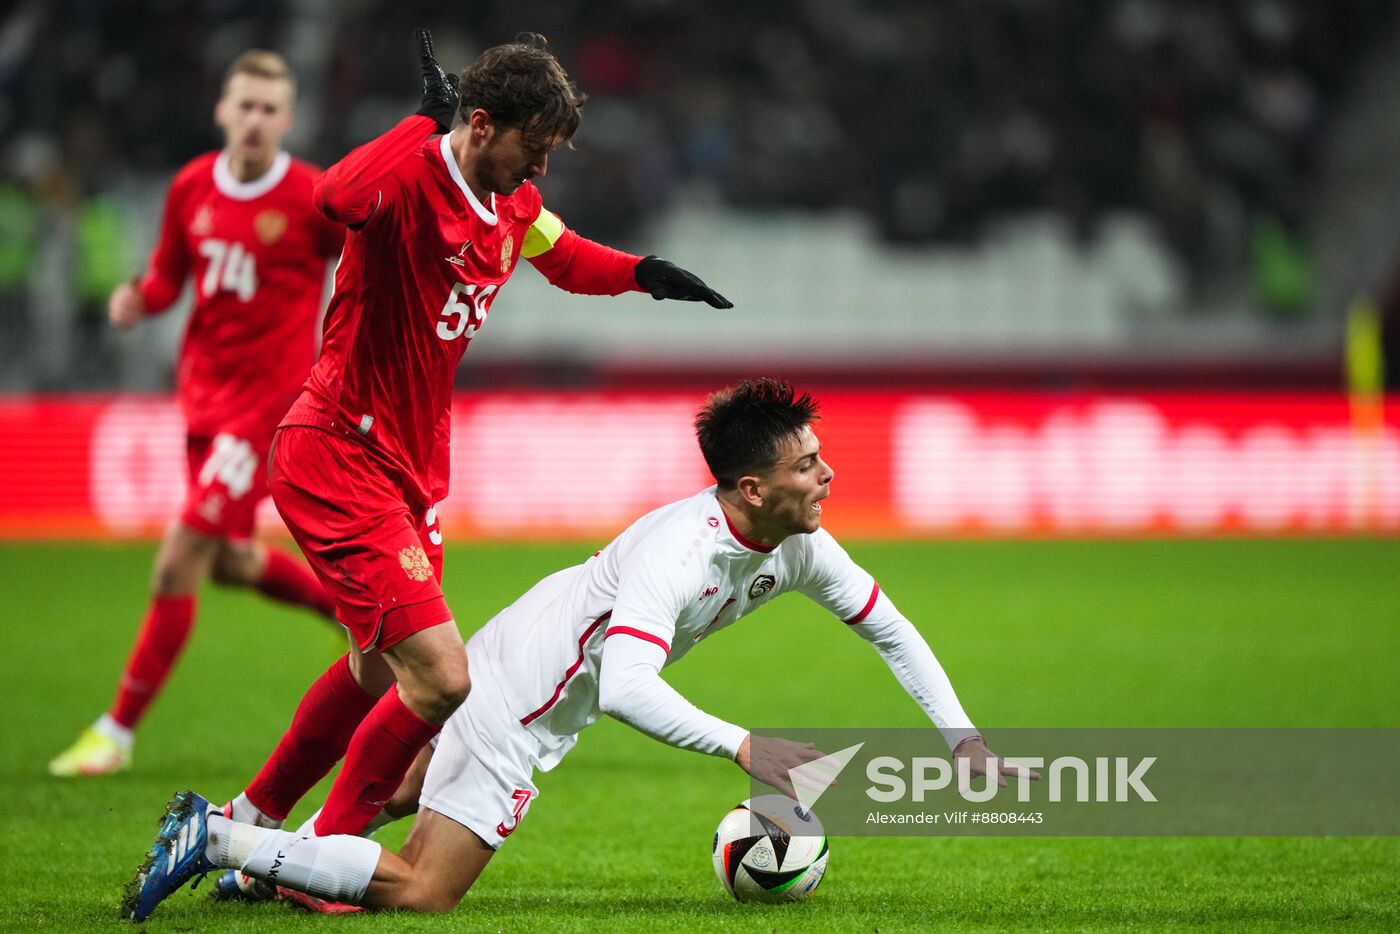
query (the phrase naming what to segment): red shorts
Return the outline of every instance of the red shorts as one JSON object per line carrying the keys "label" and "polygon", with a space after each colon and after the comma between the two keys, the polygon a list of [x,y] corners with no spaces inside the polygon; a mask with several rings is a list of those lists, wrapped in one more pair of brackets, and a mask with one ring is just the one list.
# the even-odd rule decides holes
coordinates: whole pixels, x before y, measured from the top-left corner
{"label": "red shorts", "polygon": [[224,431],[212,437],[187,436],[188,489],[180,522],[202,534],[240,541],[252,539],[258,506],[268,494],[266,464],[268,438],[246,439]]}
{"label": "red shorts", "polygon": [[348,629],[361,651],[382,650],[415,633],[453,619],[441,591],[442,538],[433,509],[412,513],[398,488],[385,477],[362,444],[317,428],[288,425],[277,431],[271,460],[270,483],[273,501],[308,561],[336,603],[338,621]]}

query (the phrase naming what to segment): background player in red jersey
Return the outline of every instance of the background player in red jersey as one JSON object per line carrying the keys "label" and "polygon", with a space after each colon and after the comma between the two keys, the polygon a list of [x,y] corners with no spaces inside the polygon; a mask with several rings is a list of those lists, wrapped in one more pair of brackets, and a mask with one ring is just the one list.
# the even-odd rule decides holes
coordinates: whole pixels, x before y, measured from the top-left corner
{"label": "background player in red jersey", "polygon": [[352,651],[309,688],[288,731],[259,775],[226,809],[236,820],[278,826],[295,802],[344,755],[345,762],[315,827],[317,834],[359,833],[399,785],[410,763],[467,695],[470,684],[461,638],[440,589],[442,537],[434,522],[434,505],[447,494],[451,394],[455,369],[469,342],[484,326],[492,301],[524,256],[556,286],[577,293],[614,295],[629,291],[732,307],[696,277],[661,259],[635,257],[581,238],[545,209],[531,179],[545,175],[551,150],[569,140],[579,124],[581,96],[542,38],[531,34],[488,50],[454,82],[438,67],[427,32],[419,32],[424,91],[421,110],[330,168],[317,183],[316,202],[328,216],[350,227],[327,317],[323,350],[301,396],[283,420],[272,455],[271,483],[274,502],[337,604],[337,617],[352,634]]}
{"label": "background player in red jersey", "polygon": [[57,776],[104,774],[129,767],[133,732],[169,674],[193,627],[197,586],[206,576],[221,584],[256,588],[267,596],[332,615],[333,605],[317,579],[296,558],[253,541],[255,510],[267,493],[265,464],[273,431],[299,390],[315,357],[315,335],[327,261],[340,253],[345,229],[317,213],[311,195],[318,170],[281,150],[281,140],[292,124],[293,76],[280,55],[252,49],[232,62],[214,115],[226,138],[224,150],[199,156],[178,172],[167,197],[160,238],[144,276],[113,291],[108,314],[114,327],[128,328],[172,305],[192,276],[196,295],[179,359],[178,394],[188,430],[189,493],[182,515],[167,531],[156,559],[151,603],[109,710],[67,750],[48,765]]}

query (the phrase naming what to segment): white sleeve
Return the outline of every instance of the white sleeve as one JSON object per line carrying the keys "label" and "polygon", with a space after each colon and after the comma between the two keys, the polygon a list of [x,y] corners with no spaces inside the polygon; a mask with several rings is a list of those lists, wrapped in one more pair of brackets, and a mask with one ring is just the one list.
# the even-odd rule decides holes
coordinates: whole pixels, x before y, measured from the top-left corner
{"label": "white sleeve", "polygon": [[874,605],[862,620],[848,625],[850,629],[874,646],[903,688],[920,706],[939,730],[951,750],[968,737],[979,735],[964,710],[945,672],[921,634],[897,609],[886,595],[877,590]]}
{"label": "white sleeve", "polygon": [[661,678],[659,673],[669,649],[632,633],[610,628],[605,639],[599,683],[599,705],[604,712],[653,738],[673,746],[733,759],[748,731],[698,709]]}
{"label": "white sleeve", "polygon": [[801,537],[799,544],[802,549],[801,568],[793,587],[843,621],[856,622],[871,611],[878,588],[873,577],[853,561],[837,541],[824,529],[819,529],[810,535]]}
{"label": "white sleeve", "polygon": [[661,678],[659,673],[667,658],[679,613],[704,581],[704,567],[684,542],[669,542],[663,535],[636,548],[620,571],[618,595],[608,624],[599,672],[599,707],[603,712],[656,739],[673,746],[733,758],[748,731],[698,710]]}

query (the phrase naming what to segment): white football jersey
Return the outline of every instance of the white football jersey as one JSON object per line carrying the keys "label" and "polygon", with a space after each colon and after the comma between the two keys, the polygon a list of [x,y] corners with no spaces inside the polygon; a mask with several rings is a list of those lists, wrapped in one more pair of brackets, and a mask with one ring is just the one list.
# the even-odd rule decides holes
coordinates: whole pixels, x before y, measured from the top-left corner
{"label": "white football jersey", "polygon": [[498,683],[515,717],[535,734],[568,737],[600,718],[599,681],[605,638],[623,636],[644,640],[665,651],[665,665],[679,660],[695,645],[789,590],[803,593],[846,623],[859,624],[876,604],[880,589],[825,530],[791,536],[772,549],[747,540],[731,527],[712,487],[692,497],[659,508],[639,519],[588,561],[545,578],[472,637],[474,655],[487,670],[476,673]]}

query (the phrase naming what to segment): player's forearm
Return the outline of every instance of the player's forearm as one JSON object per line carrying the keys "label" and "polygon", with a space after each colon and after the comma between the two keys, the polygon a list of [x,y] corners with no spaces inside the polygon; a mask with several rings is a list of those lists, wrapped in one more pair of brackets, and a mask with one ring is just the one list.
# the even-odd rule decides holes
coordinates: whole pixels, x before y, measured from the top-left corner
{"label": "player's forearm", "polygon": [[530,260],[555,287],[577,294],[596,295],[616,295],[631,291],[641,291],[634,274],[640,257],[614,249],[579,236],[566,228],[552,248]]}
{"label": "player's forearm", "polygon": [[418,150],[428,138],[438,132],[438,126],[432,118],[416,114],[406,118],[385,134],[353,150],[319,177],[313,192],[315,207],[331,220],[351,226],[363,223],[372,215],[379,202],[381,184],[403,160]]}
{"label": "player's forearm", "polygon": [[978,733],[963,708],[945,671],[918,630],[896,610],[891,602],[882,593],[874,609],[864,621],[851,627],[861,637],[872,643],[905,691],[917,702],[941,733],[951,749],[963,740]]}
{"label": "player's forearm", "polygon": [[[631,645],[630,637],[620,636],[609,640],[599,680],[599,704],[602,711],[653,738],[675,747],[733,759],[747,734],[746,730],[703,711],[693,705],[659,676],[659,665],[666,653],[658,651],[660,660],[647,660],[647,646]],[[611,651],[614,643],[619,643],[617,652]]]}
{"label": "player's forearm", "polygon": [[177,274],[154,265],[136,283],[136,288],[143,304],[143,314],[153,315],[168,309],[178,298],[183,288],[185,276],[183,272]]}

